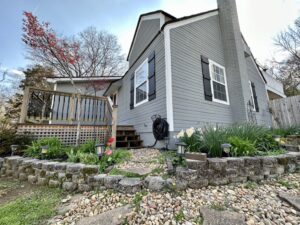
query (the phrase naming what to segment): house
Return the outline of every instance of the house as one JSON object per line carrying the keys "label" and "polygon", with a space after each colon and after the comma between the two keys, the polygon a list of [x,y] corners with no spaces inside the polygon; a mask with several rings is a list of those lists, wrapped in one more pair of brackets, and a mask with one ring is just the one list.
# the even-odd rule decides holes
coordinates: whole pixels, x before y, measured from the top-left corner
{"label": "house", "polygon": [[[143,141],[145,146],[152,145],[155,141],[152,131],[152,123],[151,116],[157,114],[166,119],[169,125],[170,146],[174,146],[175,136],[180,130],[192,127],[202,127],[206,125],[228,125],[233,123],[250,121],[271,127],[271,118],[268,106],[268,97],[266,87],[267,81],[255,61],[250,49],[241,34],[235,0],[218,0],[218,9],[180,18],[175,17],[161,10],[140,15],[128,55],[129,69],[120,80],[112,82],[103,95],[108,96],[117,93],[118,110],[117,125],[133,125]],[[157,147],[165,145],[164,141],[158,141]]]}

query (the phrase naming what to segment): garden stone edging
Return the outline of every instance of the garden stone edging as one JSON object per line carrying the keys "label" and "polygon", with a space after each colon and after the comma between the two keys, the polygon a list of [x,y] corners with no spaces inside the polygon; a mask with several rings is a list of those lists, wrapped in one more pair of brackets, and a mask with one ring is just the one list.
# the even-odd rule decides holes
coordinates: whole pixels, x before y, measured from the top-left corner
{"label": "garden stone edging", "polygon": [[58,162],[13,156],[0,158],[0,177],[13,177],[22,181],[27,181],[33,184],[57,188],[61,188],[67,191],[83,191],[112,189],[125,193],[134,193],[146,188],[156,192],[165,189],[173,189],[200,188],[209,185],[219,185],[231,183],[243,182],[248,180],[253,181],[278,177],[284,173],[294,172],[300,169],[300,152],[291,152],[283,155],[260,157],[219,158],[208,158],[204,161],[187,159],[188,168],[176,167],[176,181],[169,179],[165,180],[159,176],[148,176],[143,180],[139,178],[130,178],[119,175],[115,175],[99,174],[99,168],[95,165],[87,165],[76,163]]}

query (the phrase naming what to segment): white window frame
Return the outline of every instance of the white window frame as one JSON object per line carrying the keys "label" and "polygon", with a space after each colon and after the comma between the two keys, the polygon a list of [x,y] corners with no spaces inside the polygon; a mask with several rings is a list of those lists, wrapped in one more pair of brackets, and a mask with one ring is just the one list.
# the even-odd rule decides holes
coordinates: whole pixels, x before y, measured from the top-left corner
{"label": "white window frame", "polygon": [[[209,66],[210,76],[211,80],[210,81],[212,93],[212,100],[215,102],[224,104],[229,105],[230,105],[229,97],[228,93],[228,89],[226,76],[226,72],[225,67],[209,59]],[[213,82],[213,81],[223,85],[225,85],[225,87],[226,97],[227,101],[224,101],[219,99],[215,99],[214,95]],[[214,79],[213,78],[212,73],[213,75],[213,65],[214,65],[222,69],[223,69],[224,73],[224,80],[225,84],[222,83]]]}
{"label": "white window frame", "polygon": [[255,111],[256,113],[256,108],[254,98],[252,87],[251,82],[249,79],[249,84],[251,96],[251,101],[253,108],[252,106],[252,111]]}
{"label": "white window frame", "polygon": [[136,82],[137,78],[136,80],[137,71],[143,66],[145,65],[143,64],[148,64],[148,58],[146,58],[144,62],[143,60],[143,63],[135,70],[134,77],[134,107],[136,107],[146,102],[148,102],[149,85],[149,78],[148,80],[149,73],[149,69],[147,65],[146,69],[147,67],[147,71],[146,86],[147,90],[146,99],[138,103],[136,103],[136,91],[137,85],[136,87]]}

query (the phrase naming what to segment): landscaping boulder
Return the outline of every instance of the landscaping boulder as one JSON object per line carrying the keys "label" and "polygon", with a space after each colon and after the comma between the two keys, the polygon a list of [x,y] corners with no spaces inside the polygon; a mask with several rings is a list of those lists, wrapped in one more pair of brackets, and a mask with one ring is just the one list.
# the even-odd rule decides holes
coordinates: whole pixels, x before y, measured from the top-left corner
{"label": "landscaping boulder", "polygon": [[154,191],[159,191],[163,189],[165,185],[165,182],[162,177],[158,176],[148,176],[147,178],[146,176],[145,183],[147,188]]}
{"label": "landscaping boulder", "polygon": [[61,183],[60,182],[56,180],[51,180],[50,178],[49,183],[49,187],[53,188],[57,188],[60,187]]}
{"label": "landscaping boulder", "polygon": [[200,208],[200,212],[202,216],[203,220],[203,225],[246,225],[245,220],[245,218],[243,214],[241,214],[234,212],[226,210],[222,211],[223,210],[216,210],[205,206]]}
{"label": "landscaping boulder", "polygon": [[105,176],[104,179],[104,186],[109,189],[116,189],[118,187],[119,181],[124,177],[120,175],[108,175],[110,176]]}
{"label": "landscaping boulder", "polygon": [[132,194],[137,192],[141,190],[142,186],[142,182],[140,178],[123,178],[119,183],[118,187],[118,191],[122,192],[123,193],[128,193]]}
{"label": "landscaping boulder", "polygon": [[63,190],[68,191],[75,191],[77,188],[77,184],[73,182],[64,182],[62,185]]}
{"label": "landscaping boulder", "polygon": [[87,176],[89,175],[98,174],[99,170],[99,166],[95,165],[86,165],[81,168],[81,172],[82,174]]}
{"label": "landscaping boulder", "polygon": [[78,225],[116,225],[123,224],[126,215],[132,211],[132,207],[130,205],[126,205],[121,207],[113,209],[98,215],[90,217],[87,217],[83,218],[76,223]]}

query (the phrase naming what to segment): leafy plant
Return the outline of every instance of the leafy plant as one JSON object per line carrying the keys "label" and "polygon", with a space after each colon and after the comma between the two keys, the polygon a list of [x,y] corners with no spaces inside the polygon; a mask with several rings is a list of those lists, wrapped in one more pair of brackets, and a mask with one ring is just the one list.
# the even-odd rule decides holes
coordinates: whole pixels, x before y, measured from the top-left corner
{"label": "leafy plant", "polygon": [[251,143],[248,139],[244,140],[239,137],[235,136],[228,138],[228,140],[232,146],[230,153],[234,156],[253,156],[255,155],[257,151],[255,147],[255,143]]}
{"label": "leafy plant", "polygon": [[69,162],[78,163],[80,160],[76,150],[73,148],[71,148],[67,151],[66,152],[68,159]]}
{"label": "leafy plant", "polygon": [[[29,157],[40,158],[45,157],[43,158],[50,159],[60,159],[65,158],[67,157],[66,150],[67,148],[62,145],[59,139],[55,137],[50,137],[52,138],[46,138],[40,139],[36,141],[33,141],[31,146],[28,147],[25,151],[25,155]],[[48,146],[48,150],[46,155],[42,156],[41,147],[43,146]]]}
{"label": "leafy plant", "polygon": [[95,153],[95,142],[91,140],[86,142],[85,143],[80,145],[76,150],[78,151],[76,152],[85,153]]}
{"label": "leafy plant", "polygon": [[221,127],[213,127],[209,126],[204,128],[202,136],[203,136],[202,140],[201,151],[204,152],[208,153],[209,156],[216,157],[221,157],[222,155],[222,153],[221,144],[226,142],[226,132],[225,128]]}
{"label": "leafy plant", "polygon": [[262,152],[273,151],[278,150],[280,148],[278,142],[275,141],[271,132],[266,132],[256,139],[256,142],[255,147],[256,147],[258,151],[264,151]]}
{"label": "leafy plant", "polygon": [[99,159],[97,155],[93,153],[87,153],[77,152],[77,155],[79,159],[79,162],[85,164],[90,164],[95,165],[99,163]]}
{"label": "leafy plant", "polygon": [[4,118],[0,118],[0,156],[6,156],[11,154],[11,150],[10,146],[13,145],[19,145],[20,149],[18,150],[23,150],[27,144],[28,146],[32,141],[32,137],[28,134],[17,134],[16,131],[15,127],[12,127],[7,119]]}
{"label": "leafy plant", "polygon": [[129,151],[125,150],[114,150],[112,154],[108,156],[109,155],[104,155],[101,159],[99,163],[100,167],[100,171],[102,172],[108,167],[114,164],[118,164],[130,159],[131,158],[131,154]]}
{"label": "leafy plant", "polygon": [[187,151],[194,152],[196,152],[200,150],[201,142],[201,138],[200,131],[193,128],[190,128],[185,131],[181,131],[178,135],[178,139],[179,137],[180,141],[185,143],[186,145],[187,143]]}
{"label": "leafy plant", "polygon": [[287,128],[284,128],[272,129],[272,133],[276,135],[280,135],[281,137],[285,137],[289,135],[295,135],[300,134],[300,126],[298,125],[299,126],[293,125],[295,126],[291,126]]}

